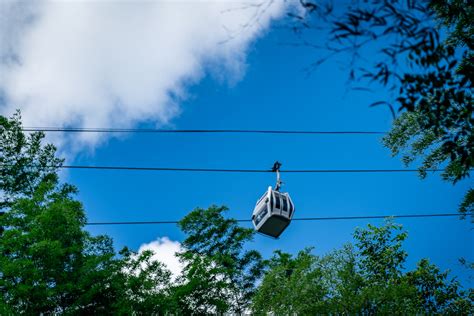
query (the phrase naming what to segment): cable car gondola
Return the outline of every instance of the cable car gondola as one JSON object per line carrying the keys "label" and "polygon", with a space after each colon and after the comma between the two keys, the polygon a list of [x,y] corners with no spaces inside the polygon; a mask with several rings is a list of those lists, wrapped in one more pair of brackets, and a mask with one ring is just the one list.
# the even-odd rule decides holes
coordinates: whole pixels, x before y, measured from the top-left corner
{"label": "cable car gondola", "polygon": [[256,231],[265,235],[275,238],[279,237],[290,223],[295,210],[294,205],[288,193],[279,192],[281,184],[279,169],[281,165],[279,162],[275,162],[272,171],[277,172],[277,183],[274,189],[270,186],[260,199],[257,202],[252,217],[253,224]]}

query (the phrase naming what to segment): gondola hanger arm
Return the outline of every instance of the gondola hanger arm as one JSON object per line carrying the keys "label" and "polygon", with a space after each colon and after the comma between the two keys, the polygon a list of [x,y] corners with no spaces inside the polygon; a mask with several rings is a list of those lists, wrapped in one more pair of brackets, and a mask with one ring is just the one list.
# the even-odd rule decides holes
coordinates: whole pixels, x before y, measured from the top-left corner
{"label": "gondola hanger arm", "polygon": [[280,162],[276,161],[273,166],[272,168],[272,172],[276,172],[277,178],[276,184],[275,187],[275,191],[279,191],[283,182],[281,181],[280,174],[280,168],[282,164]]}

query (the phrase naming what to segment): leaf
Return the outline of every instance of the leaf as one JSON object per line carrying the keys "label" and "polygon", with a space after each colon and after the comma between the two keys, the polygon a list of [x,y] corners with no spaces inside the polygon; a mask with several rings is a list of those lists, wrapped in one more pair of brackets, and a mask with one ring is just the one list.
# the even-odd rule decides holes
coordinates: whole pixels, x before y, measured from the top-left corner
{"label": "leaf", "polygon": [[375,91],[371,89],[366,87],[353,87],[352,90],[362,91],[373,92]]}
{"label": "leaf", "polygon": [[396,117],[396,115],[393,106],[389,103],[385,101],[377,101],[379,102],[375,102],[369,105],[369,107],[373,107],[382,105],[386,105],[390,110],[392,115],[392,118],[395,119]]}

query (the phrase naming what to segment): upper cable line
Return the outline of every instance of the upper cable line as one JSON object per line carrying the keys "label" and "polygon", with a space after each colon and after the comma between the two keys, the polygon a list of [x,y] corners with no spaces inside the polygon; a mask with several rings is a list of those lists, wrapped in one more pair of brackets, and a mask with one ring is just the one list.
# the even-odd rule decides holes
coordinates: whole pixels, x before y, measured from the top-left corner
{"label": "upper cable line", "polygon": [[[222,168],[201,168],[179,167],[155,167],[149,166],[145,167],[137,166],[90,165],[63,165],[29,165],[30,168],[47,169],[79,169],[102,170],[146,171],[161,171],[182,172],[225,173],[274,173],[274,170],[270,169],[244,169]],[[278,172],[287,173],[408,173],[419,172],[419,169],[283,169]],[[446,169],[426,169],[425,172],[442,172]],[[16,166],[11,164],[0,164],[0,167],[11,167]]]}
{"label": "upper cable line", "polygon": [[52,132],[75,133],[137,133],[178,134],[191,134],[195,133],[224,134],[296,134],[319,135],[383,135],[387,132],[377,131],[359,131],[355,130],[341,131],[304,130],[266,130],[244,129],[162,129],[144,128],[140,129],[116,128],[81,128],[67,127],[63,128],[59,127],[25,127],[21,129],[26,132]]}
{"label": "upper cable line", "polygon": [[[87,169],[110,170],[146,171],[163,171],[186,172],[212,172],[235,173],[273,173],[274,171],[270,169],[236,169],[204,168],[186,168],[164,167],[143,167],[121,166],[109,166],[87,165],[61,165],[55,167],[66,169]],[[419,169],[284,169],[279,172],[286,173],[404,173],[419,172]],[[427,169],[426,172],[441,172],[445,169]]]}

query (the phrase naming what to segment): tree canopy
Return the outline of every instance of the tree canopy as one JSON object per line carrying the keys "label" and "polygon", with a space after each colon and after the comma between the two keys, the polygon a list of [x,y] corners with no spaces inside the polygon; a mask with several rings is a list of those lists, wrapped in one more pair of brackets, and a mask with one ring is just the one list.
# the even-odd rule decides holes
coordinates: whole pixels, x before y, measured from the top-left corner
{"label": "tree canopy", "polygon": [[405,269],[407,254],[402,247],[402,242],[408,237],[401,227],[390,222],[380,227],[370,225],[366,228],[356,230],[354,237],[356,241],[356,246],[349,244],[324,256],[313,255],[310,249],[302,250],[295,256],[278,251],[270,261],[269,268],[258,289],[252,305],[253,312],[258,315],[273,313],[277,315],[354,314],[365,314],[370,315],[387,314],[471,314],[474,310],[474,291],[471,289],[464,291],[456,280],[448,278],[448,272],[442,272],[426,259],[422,259],[412,271]]}
{"label": "tree canopy", "polygon": [[20,117],[18,112],[10,119],[0,117],[0,152],[1,174],[0,187],[2,208],[5,212],[0,218],[0,226],[4,228],[0,240],[0,311],[4,314],[100,314],[109,313],[118,314],[159,312],[166,309],[168,302],[162,298],[168,290],[170,274],[161,263],[152,261],[149,253],[136,254],[124,249],[118,257],[108,236],[91,236],[84,228],[86,217],[81,203],[73,198],[77,188],[67,184],[60,184],[57,171],[63,160],[57,158],[55,146],[42,144],[43,133],[23,134]]}
{"label": "tree canopy", "polygon": [[[441,167],[446,169],[442,175],[443,179],[454,183],[469,176],[474,164],[474,127],[473,81],[474,67],[473,59],[474,35],[473,31],[474,9],[467,0],[426,0],[422,1],[402,0],[372,0],[347,4],[335,3],[331,0],[319,2],[307,0],[300,0],[305,13],[301,15],[291,14],[295,22],[292,26],[301,42],[309,48],[324,51],[323,56],[316,59],[309,69],[313,69],[330,58],[344,57],[350,79],[355,89],[369,91],[385,89],[391,97],[374,102],[371,106],[387,106],[395,118],[397,111],[401,113],[395,120],[392,129],[382,142],[395,156],[401,154],[404,163],[409,164],[421,161],[420,175],[425,178],[429,169]],[[462,215],[473,211],[474,205],[474,192],[472,188],[467,193],[459,208]],[[316,33],[326,36],[324,45],[315,44],[312,40]],[[370,59],[362,58],[370,55]]]}
{"label": "tree canopy", "polygon": [[248,308],[254,292],[257,281],[264,272],[264,262],[260,254],[254,250],[244,250],[244,244],[252,240],[254,233],[253,229],[239,227],[235,219],[227,219],[222,215],[228,208],[212,206],[206,210],[198,208],[182,219],[179,224],[181,230],[188,235],[183,244],[185,251],[179,255],[185,266],[178,290],[181,296],[179,300],[184,306],[184,310],[191,314],[204,314],[228,312],[242,314]]}

